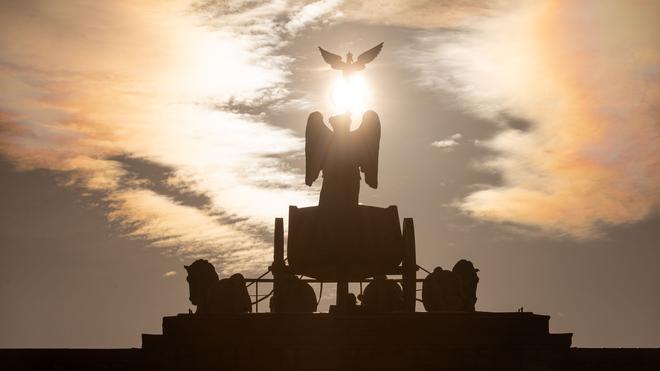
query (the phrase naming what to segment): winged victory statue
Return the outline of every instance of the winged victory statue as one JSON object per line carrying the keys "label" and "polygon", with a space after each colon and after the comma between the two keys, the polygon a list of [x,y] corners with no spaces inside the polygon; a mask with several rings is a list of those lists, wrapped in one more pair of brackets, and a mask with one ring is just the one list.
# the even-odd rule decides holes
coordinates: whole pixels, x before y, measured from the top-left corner
{"label": "winged victory statue", "polygon": [[349,210],[357,207],[359,198],[360,172],[364,173],[366,183],[373,188],[378,188],[378,160],[381,129],[379,116],[373,111],[366,111],[363,116],[360,127],[354,131],[350,131],[351,123],[350,113],[334,116],[329,119],[332,131],[325,125],[321,112],[312,112],[308,118],[305,135],[306,173],[305,182],[309,187],[323,172],[323,181],[319,201],[319,207],[328,210]]}

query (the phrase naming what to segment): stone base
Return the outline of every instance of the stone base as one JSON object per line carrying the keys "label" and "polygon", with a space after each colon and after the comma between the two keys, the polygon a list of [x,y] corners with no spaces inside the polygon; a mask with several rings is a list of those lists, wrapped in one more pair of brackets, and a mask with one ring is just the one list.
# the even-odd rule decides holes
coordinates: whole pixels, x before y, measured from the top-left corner
{"label": "stone base", "polygon": [[257,370],[520,370],[558,370],[568,357],[572,334],[550,334],[548,330],[549,317],[530,313],[478,313],[404,313],[372,315],[288,314],[262,313],[203,317],[186,314],[163,318],[163,335],[143,335],[143,349],[146,361],[162,368]]}
{"label": "stone base", "polygon": [[598,349],[570,348],[571,334],[548,334],[548,317],[526,313],[424,313],[371,316],[332,316],[327,314],[295,315],[261,313],[241,316],[199,317],[184,315],[163,318],[164,335],[143,335],[143,349],[0,349],[0,370],[102,371],[115,370],[187,370],[396,370],[407,371],[430,370],[448,370],[611,371],[660,371],[660,349]]}

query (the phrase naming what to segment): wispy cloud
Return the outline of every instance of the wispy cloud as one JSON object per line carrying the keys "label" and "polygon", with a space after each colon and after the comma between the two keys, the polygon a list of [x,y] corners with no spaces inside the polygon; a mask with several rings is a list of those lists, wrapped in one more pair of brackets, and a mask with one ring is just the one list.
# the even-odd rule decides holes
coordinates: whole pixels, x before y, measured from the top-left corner
{"label": "wispy cloud", "polygon": [[161,3],[59,3],[36,1],[0,5],[0,83],[3,87],[0,102],[0,151],[22,169],[47,168],[69,174],[63,183],[100,196],[111,220],[127,237],[145,239],[169,252],[191,258],[202,256],[215,260],[220,271],[262,269],[267,260],[272,219],[285,213],[289,204],[312,204],[312,197],[300,184],[299,177],[280,160],[302,151],[303,140],[289,131],[268,124],[262,117],[240,109],[239,102],[250,108],[279,104],[287,97],[288,65],[291,59],[277,52],[292,36],[332,10],[332,2],[293,5],[286,2],[197,2],[195,7],[186,1]]}
{"label": "wispy cloud", "polygon": [[[471,193],[460,206],[475,217],[537,226],[550,231],[563,231],[579,237],[595,236],[599,225],[636,222],[655,211],[660,204],[660,131],[658,109],[660,101],[660,35],[652,15],[660,12],[660,5],[652,2],[582,1],[578,2],[525,2],[463,30],[435,32],[429,31],[420,37],[419,52],[410,63],[422,73],[420,80],[425,86],[451,90],[458,93],[466,108],[478,114],[503,123],[500,133],[484,144],[498,154],[481,165],[502,174],[505,184]],[[520,118],[529,123],[523,130],[509,127],[503,118],[507,115]]]}
{"label": "wispy cloud", "polygon": [[346,1],[341,8],[343,14],[348,20],[377,24],[381,24],[414,28],[425,28],[434,29],[444,27],[456,27],[467,26],[483,17],[493,14],[509,4],[519,2],[515,0],[456,0],[448,1],[426,0],[410,0],[406,1],[392,0],[365,0],[361,1]]}
{"label": "wispy cloud", "polygon": [[317,22],[320,17],[328,14],[337,12],[337,7],[344,1],[340,0],[319,0],[302,6],[300,10],[295,13],[290,20],[286,23],[285,27],[289,33],[294,34],[311,24]]}
{"label": "wispy cloud", "polygon": [[435,141],[430,144],[434,147],[439,148],[447,152],[453,151],[454,147],[458,146],[459,144],[458,140],[463,136],[459,133],[456,133],[445,139]]}

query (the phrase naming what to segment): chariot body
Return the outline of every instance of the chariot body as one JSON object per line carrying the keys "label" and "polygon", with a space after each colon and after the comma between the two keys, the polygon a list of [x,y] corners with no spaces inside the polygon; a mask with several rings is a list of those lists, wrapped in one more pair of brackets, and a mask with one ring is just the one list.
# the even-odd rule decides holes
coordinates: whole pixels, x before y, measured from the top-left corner
{"label": "chariot body", "polygon": [[343,301],[348,293],[348,282],[366,282],[377,276],[400,276],[395,280],[402,283],[405,311],[414,313],[416,300],[416,273],[415,240],[414,227],[412,218],[405,218],[401,227],[396,206],[390,206],[386,208],[358,205],[355,221],[358,227],[337,238],[325,238],[322,227],[319,227],[319,206],[299,208],[294,206],[289,207],[288,238],[285,259],[284,238],[284,222],[282,218],[275,218],[274,259],[271,268],[273,273],[274,295],[277,296],[279,287],[278,278],[283,274],[292,274],[310,277],[309,281],[337,283],[337,310],[348,304]]}

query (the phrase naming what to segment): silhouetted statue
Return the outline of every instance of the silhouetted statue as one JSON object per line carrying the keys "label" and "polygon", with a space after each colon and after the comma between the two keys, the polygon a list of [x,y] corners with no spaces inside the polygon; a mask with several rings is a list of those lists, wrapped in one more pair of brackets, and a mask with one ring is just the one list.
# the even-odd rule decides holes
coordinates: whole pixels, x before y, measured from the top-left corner
{"label": "silhouetted statue", "polygon": [[270,300],[270,308],[271,312],[287,312],[312,313],[316,311],[318,302],[313,288],[308,283],[303,281],[291,273],[283,272],[280,277],[279,285],[277,293],[272,296]]}
{"label": "silhouetted statue", "polygon": [[235,274],[228,278],[220,280],[213,265],[205,259],[199,259],[188,266],[184,266],[188,274],[187,279],[189,286],[189,299],[193,305],[197,306],[196,314],[219,314],[240,313],[251,312],[251,300],[245,284],[245,278],[240,274]]}
{"label": "silhouetted statue", "polygon": [[378,188],[378,162],[380,135],[381,130],[379,117],[375,111],[366,111],[363,116],[361,126],[356,130],[350,131],[351,122],[350,115],[345,114],[331,117],[329,121],[332,126],[332,131],[324,124],[322,115],[318,112],[311,113],[308,118],[306,130],[306,144],[305,148],[306,160],[306,172],[305,183],[310,187],[320,174],[323,170],[323,182],[319,202],[319,207],[327,210],[338,210],[342,211],[354,209],[358,205],[360,180],[360,170],[364,173],[366,183],[373,188]]}
{"label": "silhouetted statue", "polygon": [[245,279],[242,274],[238,273],[224,279],[220,279],[216,285],[211,286],[208,297],[209,313],[221,313],[225,314],[234,313],[244,313],[252,311],[251,300],[245,283]]}
{"label": "silhouetted statue", "polygon": [[374,60],[378,56],[383,46],[383,42],[365,52],[360,55],[356,61],[353,61],[353,56],[349,51],[346,56],[346,62],[342,61],[341,56],[327,51],[320,47],[318,47],[324,60],[327,63],[334,69],[343,71],[343,75],[346,79],[354,72],[360,71],[364,69],[366,64]]}
{"label": "silhouetted statue", "polygon": [[184,265],[188,275],[186,278],[189,286],[189,300],[193,305],[197,306],[196,313],[204,313],[208,310],[207,299],[209,288],[218,282],[219,278],[212,264],[206,260],[200,259],[187,266]]}
{"label": "silhouetted statue", "polygon": [[462,310],[467,311],[474,312],[477,299],[476,294],[477,287],[479,280],[477,273],[479,270],[474,267],[473,263],[468,260],[462,259],[455,264],[452,270],[460,279],[465,301]]}
{"label": "silhouetted statue", "polygon": [[465,296],[463,292],[460,278],[455,272],[444,270],[440,267],[436,267],[431,274],[426,277],[423,282],[422,293],[422,299],[425,310],[429,312],[442,311],[462,311],[465,304]]}
{"label": "silhouetted statue", "polygon": [[[323,172],[323,180],[318,205],[304,208],[291,207],[289,218],[289,236],[287,250],[290,265],[295,272],[314,278],[339,282],[346,282],[352,279],[362,279],[390,272],[402,262],[402,234],[396,207],[381,208],[358,204],[361,178],[360,173],[364,173],[364,180],[371,188],[377,188],[381,126],[378,114],[373,111],[366,111],[362,117],[360,126],[351,132],[351,114],[336,115],[329,119],[332,130],[325,125],[322,113],[312,112],[307,119],[305,148],[306,164],[305,183],[310,187]],[[346,286],[342,283],[341,287],[343,291]],[[338,301],[344,296],[338,295]]]}
{"label": "silhouetted statue", "polygon": [[322,115],[318,112],[311,113],[307,121],[305,150],[306,156],[306,171],[305,182],[309,187],[323,171],[323,181],[319,199],[318,209],[313,226],[310,226],[310,235],[314,236],[314,242],[310,243],[321,248],[327,256],[325,261],[330,262],[336,271],[332,274],[339,278],[348,273],[341,273],[342,269],[350,270],[363,263],[350,258],[352,252],[360,248],[366,228],[364,221],[360,219],[358,208],[360,181],[360,171],[364,172],[366,183],[374,189],[378,184],[378,158],[380,135],[380,119],[374,111],[368,111],[363,114],[361,126],[357,129],[351,132],[351,120],[348,114],[330,117],[331,130],[324,124]]}
{"label": "silhouetted statue", "polygon": [[365,288],[361,297],[361,301],[365,312],[374,313],[381,313],[402,311],[404,303],[402,290],[399,284],[383,275],[378,275]]}

